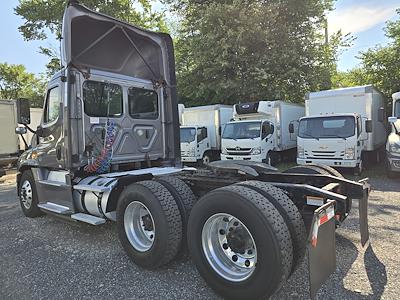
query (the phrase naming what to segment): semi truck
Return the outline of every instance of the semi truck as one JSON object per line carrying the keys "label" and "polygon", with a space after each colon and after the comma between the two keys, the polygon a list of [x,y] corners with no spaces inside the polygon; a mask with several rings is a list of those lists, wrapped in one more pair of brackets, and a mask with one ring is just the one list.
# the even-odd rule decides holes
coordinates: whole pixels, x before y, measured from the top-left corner
{"label": "semi truck", "polygon": [[233,112],[232,106],[224,105],[209,105],[196,107],[185,108],[182,113],[182,124],[180,128],[181,158],[183,163],[192,163],[201,162],[206,165],[212,161],[220,159],[221,147],[221,132],[226,123],[231,120]]}
{"label": "semi truck", "polygon": [[323,164],[333,167],[352,168],[355,174],[361,174],[365,164],[374,160],[379,161],[383,158],[382,151],[386,141],[386,131],[384,103],[384,95],[371,85],[362,86],[308,93],[305,98],[306,116],[300,120],[297,144],[297,163],[301,165],[310,164]]}
{"label": "semi truck", "polygon": [[[224,129],[222,137],[222,160],[247,160],[259,162],[265,162],[273,166],[280,162],[284,154],[296,149],[297,136],[296,134],[297,130],[291,128],[297,128],[299,119],[305,115],[304,106],[292,103],[276,100],[278,101],[262,101],[249,103],[237,104],[234,107],[233,121],[228,123]],[[294,152],[293,158],[296,156]]]}
{"label": "semi truck", "polygon": [[[368,243],[367,203],[370,188],[367,180],[357,181],[347,180],[332,168],[321,166],[294,167],[282,173],[265,164],[248,161],[216,161],[209,164],[207,169],[183,168],[181,162],[175,70],[172,39],[168,34],[148,31],[89,9],[74,1],[68,1],[63,18],[62,35],[62,70],[54,75],[48,84],[42,120],[35,133],[39,142],[23,153],[18,160],[17,189],[22,211],[28,218],[46,214],[71,222],[81,222],[99,226],[107,222],[116,222],[116,232],[127,255],[135,264],[152,269],[165,265],[185,251],[189,252],[200,274],[215,291],[224,297],[235,299],[256,299],[273,295],[297,268],[306,255],[311,297],[335,269],[335,228],[343,222],[351,211],[352,201],[358,201],[361,241],[365,247]],[[29,124],[29,101],[19,100],[18,123]]]}
{"label": "semi truck", "polygon": [[392,94],[393,102],[393,109],[392,116],[387,119],[391,125],[391,131],[388,137],[386,145],[386,169],[388,177],[392,178],[399,174],[400,170],[400,92]]}

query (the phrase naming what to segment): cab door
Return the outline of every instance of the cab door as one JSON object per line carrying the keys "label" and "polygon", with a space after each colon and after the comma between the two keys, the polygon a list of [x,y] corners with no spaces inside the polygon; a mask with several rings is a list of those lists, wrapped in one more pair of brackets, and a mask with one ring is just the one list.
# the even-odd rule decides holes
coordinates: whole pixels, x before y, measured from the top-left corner
{"label": "cab door", "polygon": [[42,120],[40,125],[37,129],[38,143],[36,150],[39,166],[54,169],[60,169],[64,168],[64,157],[63,153],[64,145],[63,126],[62,103],[62,87],[61,80],[58,79],[51,82],[48,87],[44,104]]}

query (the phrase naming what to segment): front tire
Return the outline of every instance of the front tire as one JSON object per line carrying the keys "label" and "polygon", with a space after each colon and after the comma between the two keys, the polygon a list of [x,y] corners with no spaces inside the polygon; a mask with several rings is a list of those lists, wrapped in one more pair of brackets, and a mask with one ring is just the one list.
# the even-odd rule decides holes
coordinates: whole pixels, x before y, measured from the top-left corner
{"label": "front tire", "polygon": [[129,185],[121,194],[117,206],[117,229],[119,238],[122,245],[128,255],[134,263],[142,267],[149,268],[156,268],[168,263],[175,257],[181,247],[182,237],[182,224],[180,212],[175,200],[169,191],[161,183],[154,181],[143,181]]}
{"label": "front tire", "polygon": [[23,212],[25,216],[32,218],[41,216],[44,213],[39,209],[38,204],[39,204],[38,199],[35,181],[32,174],[31,170],[27,170],[23,172],[20,180],[19,189],[19,193],[20,204]]}
{"label": "front tire", "polygon": [[257,299],[270,296],[281,287],[290,274],[293,258],[293,249],[289,230],[283,218],[274,206],[261,194],[247,187],[241,186],[228,186],[209,192],[196,203],[189,218],[188,231],[188,244],[191,255],[199,272],[208,284],[218,293],[224,297],[231,299]]}

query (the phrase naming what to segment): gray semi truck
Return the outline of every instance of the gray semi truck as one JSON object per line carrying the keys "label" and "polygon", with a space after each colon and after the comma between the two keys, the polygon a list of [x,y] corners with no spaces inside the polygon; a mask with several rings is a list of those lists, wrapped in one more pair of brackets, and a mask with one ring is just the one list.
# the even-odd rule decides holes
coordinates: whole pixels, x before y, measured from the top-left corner
{"label": "gray semi truck", "polygon": [[[366,246],[368,239],[367,208],[369,185],[366,180],[358,182],[345,179],[332,168],[315,165],[294,167],[282,173],[266,164],[248,161],[215,161],[204,170],[182,167],[180,155],[179,126],[173,46],[170,35],[151,32],[91,10],[71,0],[64,13],[62,35],[62,57],[63,69],[52,78],[48,85],[41,125],[36,128],[32,146],[20,156],[18,163],[17,185],[22,211],[28,217],[37,217],[46,214],[76,222],[83,222],[98,226],[110,221],[116,222],[118,237],[129,258],[136,264],[146,268],[156,268],[166,264],[185,251],[189,252],[200,274],[215,291],[225,297],[235,299],[254,299],[274,295],[307,255],[311,296],[314,297],[319,287],[335,269],[335,228],[343,222],[350,212],[353,199],[359,201],[361,243]],[[29,127],[29,101],[18,100],[18,122]],[[24,133],[22,129],[17,129],[18,134]]]}

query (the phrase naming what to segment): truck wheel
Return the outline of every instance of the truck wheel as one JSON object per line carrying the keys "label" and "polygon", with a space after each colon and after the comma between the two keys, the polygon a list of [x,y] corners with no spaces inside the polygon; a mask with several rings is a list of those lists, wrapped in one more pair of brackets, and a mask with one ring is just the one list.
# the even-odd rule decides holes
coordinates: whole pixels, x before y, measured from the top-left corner
{"label": "truck wheel", "polygon": [[355,167],[353,171],[354,173],[354,175],[359,176],[362,174],[363,168],[363,160],[360,160],[359,164]]}
{"label": "truck wheel", "polygon": [[38,206],[38,198],[36,189],[36,185],[31,170],[26,170],[28,171],[24,171],[21,177],[19,187],[19,194],[20,204],[23,212],[25,216],[33,218],[33,217],[37,217],[43,215],[41,211]]}
{"label": "truck wheel", "polygon": [[140,266],[147,268],[156,268],[167,263],[173,259],[180,249],[182,238],[182,223],[179,209],[173,197],[166,187],[160,183],[155,181],[142,181],[128,186],[121,194],[118,201],[117,210],[117,228],[120,241],[123,247],[133,262]]}
{"label": "truck wheel", "polygon": [[307,234],[306,233],[305,225],[299,210],[293,202],[283,190],[265,182],[257,181],[247,181],[236,184],[238,185],[246,186],[261,194],[270,201],[279,212],[285,221],[290,233],[293,244],[293,263],[291,273],[293,273],[299,265],[305,255]]}
{"label": "truck wheel", "polygon": [[[155,180],[161,183],[165,187],[166,187],[173,196],[176,202],[180,212],[182,224],[183,237],[186,237],[186,228],[190,213],[196,201],[196,198],[189,186],[182,180],[176,177],[170,176],[164,176]],[[185,244],[182,240],[182,245]]]}
{"label": "truck wheel", "polygon": [[205,165],[209,164],[212,160],[212,158],[210,154],[209,153],[205,153],[203,156],[202,160],[202,164]]}
{"label": "truck wheel", "polygon": [[257,299],[270,296],[278,290],[288,277],[292,266],[293,256],[292,243],[289,230],[283,218],[273,204],[259,193],[247,187],[235,185],[212,190],[202,197],[195,205],[190,216],[188,226],[188,244],[190,252],[199,272],[208,284],[219,294],[230,299]]}
{"label": "truck wheel", "polygon": [[266,163],[270,165],[270,166],[274,166],[274,167],[278,165],[280,161],[280,155],[278,153],[270,151],[271,152],[268,152],[266,159]]}

